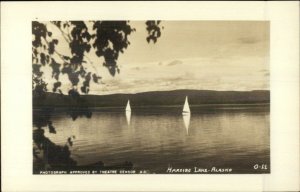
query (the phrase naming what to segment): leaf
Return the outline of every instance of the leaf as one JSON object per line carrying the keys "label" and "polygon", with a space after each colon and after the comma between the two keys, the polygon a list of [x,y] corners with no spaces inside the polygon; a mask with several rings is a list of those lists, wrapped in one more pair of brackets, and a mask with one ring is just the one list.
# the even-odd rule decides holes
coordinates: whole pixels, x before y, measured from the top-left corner
{"label": "leaf", "polygon": [[46,55],[46,63],[49,63],[50,62],[50,58],[49,55]]}
{"label": "leaf", "polygon": [[48,51],[48,52],[51,56],[54,52],[55,50],[54,42],[52,41],[53,42],[49,42]]}
{"label": "leaf", "polygon": [[45,65],[46,63],[46,57],[44,53],[41,53],[40,56],[41,61],[42,65]]}
{"label": "leaf", "polygon": [[74,72],[72,72],[68,74],[69,79],[71,82],[73,86],[74,86],[78,85],[79,79],[78,74]]}
{"label": "leaf", "polygon": [[146,21],[146,27],[147,25],[146,29],[148,32],[148,38],[147,36],[146,40],[149,44],[151,41],[152,40],[154,44],[158,41],[157,40],[161,35],[160,29],[161,31],[159,24],[162,22],[160,21]]}
{"label": "leaf", "polygon": [[56,92],[58,87],[60,87],[62,85],[60,81],[58,81],[54,83],[53,86],[53,92]]}
{"label": "leaf", "polygon": [[70,60],[71,58],[67,56],[64,56],[62,57],[66,60]]}
{"label": "leaf", "polygon": [[99,76],[98,76],[94,73],[92,76],[93,80],[95,83],[99,83],[99,81],[97,81],[103,78]]}
{"label": "leaf", "polygon": [[40,71],[41,65],[35,64],[32,65],[33,73],[39,77],[41,77],[43,73],[43,72]]}
{"label": "leaf", "polygon": [[89,88],[91,77],[91,73],[89,72],[85,77],[85,81],[83,83],[83,87],[82,85],[81,90],[82,92],[87,94],[89,92]]}
{"label": "leaf", "polygon": [[81,77],[84,78],[86,73],[85,68],[84,70],[83,66],[81,66],[79,71],[78,72]]}
{"label": "leaf", "polygon": [[52,42],[57,45],[58,44],[58,40],[57,39],[53,39]]}
{"label": "leaf", "polygon": [[59,79],[60,69],[60,64],[55,61],[56,60],[52,58],[51,61],[50,67],[52,68],[52,77],[53,77],[57,80]]}
{"label": "leaf", "polygon": [[86,51],[89,52],[91,48],[91,45],[87,44],[86,47]]}

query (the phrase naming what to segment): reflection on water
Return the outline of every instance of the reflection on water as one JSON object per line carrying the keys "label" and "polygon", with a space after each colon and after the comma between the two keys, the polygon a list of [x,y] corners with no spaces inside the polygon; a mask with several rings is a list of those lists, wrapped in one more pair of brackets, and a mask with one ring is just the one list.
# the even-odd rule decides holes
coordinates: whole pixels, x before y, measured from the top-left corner
{"label": "reflection on water", "polygon": [[[149,109],[142,112],[137,110],[131,113],[117,112],[93,112],[91,119],[83,118],[79,118],[74,122],[63,113],[58,113],[52,117],[52,122],[56,129],[57,134],[51,134],[45,131],[45,136],[58,145],[64,145],[68,137],[72,136],[71,157],[76,161],[78,165],[86,165],[101,161],[108,165],[112,165],[127,161],[132,162],[135,168],[149,170],[153,173],[165,173],[170,164],[173,168],[187,168],[196,166],[205,168],[214,167],[232,167],[235,173],[251,173],[259,170],[253,170],[254,164],[265,164],[269,165],[269,108],[258,108],[249,110],[245,109],[236,110],[234,109],[229,109],[195,112],[191,115],[184,116],[179,113],[163,113]],[[269,172],[269,170],[260,170],[261,171]]]}
{"label": "reflection on water", "polygon": [[129,124],[130,126],[131,115],[131,111],[126,111],[125,113],[128,126]]}
{"label": "reflection on water", "polygon": [[183,115],[183,119],[184,125],[188,136],[189,129],[190,121],[191,116],[190,113],[188,114]]}

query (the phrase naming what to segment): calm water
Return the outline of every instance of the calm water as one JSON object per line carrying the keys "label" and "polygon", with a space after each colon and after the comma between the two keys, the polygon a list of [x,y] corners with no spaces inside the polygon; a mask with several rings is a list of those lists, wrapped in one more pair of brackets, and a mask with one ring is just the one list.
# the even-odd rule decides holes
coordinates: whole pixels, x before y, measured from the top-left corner
{"label": "calm water", "polygon": [[[98,161],[102,161],[107,165],[112,165],[128,161],[132,162],[135,168],[148,170],[152,173],[166,173],[167,168],[170,166],[174,168],[192,168],[195,166],[202,168],[210,168],[214,166],[224,168],[228,167],[233,168],[233,173],[265,173],[270,171],[269,158],[269,144],[270,140],[269,121],[269,108],[264,106],[248,107],[237,107],[227,106],[212,108],[208,106],[204,109],[191,108],[191,116],[181,116],[181,107],[165,107],[133,109],[132,113],[127,115],[120,109],[110,110],[94,111],[90,119],[83,117],[79,118],[74,121],[63,113],[57,113],[52,118],[52,122],[56,129],[57,134],[51,134],[46,131],[46,136],[55,143],[61,145],[65,144],[68,137],[75,136],[71,149],[71,157],[80,165],[90,164]],[[253,169],[254,164],[267,164],[268,170]]]}

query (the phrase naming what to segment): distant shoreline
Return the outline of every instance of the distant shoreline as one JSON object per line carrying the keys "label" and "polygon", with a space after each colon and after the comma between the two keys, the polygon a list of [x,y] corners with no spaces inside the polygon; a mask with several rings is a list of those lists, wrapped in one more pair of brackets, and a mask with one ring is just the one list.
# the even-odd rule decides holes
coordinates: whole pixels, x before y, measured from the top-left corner
{"label": "distant shoreline", "polygon": [[[190,105],[191,108],[200,107],[239,107],[247,107],[247,106],[251,107],[260,106],[258,107],[265,106],[270,106],[270,103],[253,103],[249,104],[206,104]],[[170,108],[175,108],[182,107],[182,105],[144,105],[142,106],[135,106],[132,108],[163,108],[161,107]],[[126,107],[124,106],[104,106],[102,107],[89,107],[87,108],[93,109],[122,109]],[[33,106],[33,109],[48,108],[52,108],[62,109],[67,108],[69,107],[63,106],[54,106],[56,107],[50,106]],[[85,108],[87,107],[77,107],[80,108]]]}
{"label": "distant shoreline", "polygon": [[154,107],[170,107],[183,106],[186,96],[188,97],[189,105],[192,107],[196,107],[233,105],[237,106],[248,105],[252,106],[259,105],[265,105],[270,103],[270,91],[263,90],[249,91],[221,91],[199,90],[173,90],[171,91],[165,91],[145,92],[133,94],[123,94],[101,95],[80,95],[80,97],[73,97],[66,95],[62,95],[55,93],[46,92],[44,97],[39,97],[33,96],[33,107],[46,107],[61,108],[66,107],[87,108],[112,108],[125,107],[129,99],[132,108]]}

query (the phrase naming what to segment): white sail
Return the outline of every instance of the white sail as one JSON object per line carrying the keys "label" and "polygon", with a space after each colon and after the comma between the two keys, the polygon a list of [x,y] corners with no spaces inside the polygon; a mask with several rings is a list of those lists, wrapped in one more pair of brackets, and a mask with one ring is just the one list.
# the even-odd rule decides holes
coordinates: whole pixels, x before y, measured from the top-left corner
{"label": "white sail", "polygon": [[125,111],[131,112],[130,101],[128,99],[127,105]]}
{"label": "white sail", "polygon": [[186,95],[185,104],[184,102],[183,112],[181,113],[185,114],[189,114],[190,113],[190,109],[188,101],[188,97]]}

